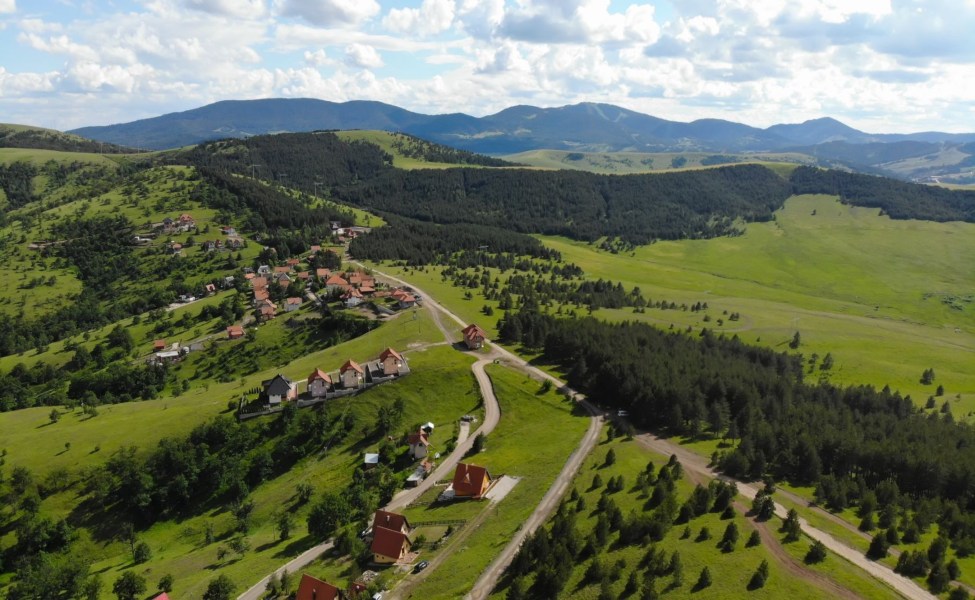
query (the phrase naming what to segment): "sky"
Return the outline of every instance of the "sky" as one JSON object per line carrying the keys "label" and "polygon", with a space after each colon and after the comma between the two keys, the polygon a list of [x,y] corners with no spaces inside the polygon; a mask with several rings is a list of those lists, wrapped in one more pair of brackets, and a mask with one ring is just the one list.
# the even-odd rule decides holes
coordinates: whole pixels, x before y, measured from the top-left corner
{"label": "sky", "polygon": [[829,116],[868,132],[975,131],[975,0],[94,0],[0,0],[0,121],[63,129],[123,122],[191,109],[220,100],[305,96],[333,101],[378,100],[424,114],[463,112],[480,117],[519,103],[549,107],[585,102],[605,102],[676,121],[721,118],[761,127]]}

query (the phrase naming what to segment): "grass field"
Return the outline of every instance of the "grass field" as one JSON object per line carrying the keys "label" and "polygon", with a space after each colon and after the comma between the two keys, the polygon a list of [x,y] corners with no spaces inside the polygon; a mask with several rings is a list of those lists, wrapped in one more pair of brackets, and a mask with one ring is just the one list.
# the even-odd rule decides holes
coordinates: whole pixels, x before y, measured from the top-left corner
{"label": "grass field", "polygon": [[393,143],[397,135],[391,132],[374,130],[348,130],[335,132],[337,136],[348,141],[363,141],[377,145],[384,151],[393,156],[393,166],[402,169],[432,169],[455,168],[468,165],[432,162],[406,156],[394,147]]}
{"label": "grass field", "polygon": [[[630,152],[577,152],[557,150],[532,150],[501,157],[506,160],[546,169],[563,169],[580,170],[603,174],[626,174],[649,173],[701,168],[744,163],[775,164],[806,164],[815,162],[811,156],[795,153],[727,154],[727,163],[707,165],[701,161],[718,153],[682,152],[652,153]],[[674,164],[675,159],[682,162],[679,167]]]}
{"label": "grass field", "polygon": [[[790,199],[771,223],[750,224],[743,236],[702,241],[659,242],[627,254],[610,254],[591,245],[554,238],[544,238],[545,244],[561,252],[566,260],[580,265],[589,277],[620,281],[627,287],[638,286],[648,298],[690,302],[708,302],[707,313],[652,310],[640,315],[627,311],[599,311],[600,316],[615,319],[641,319],[662,327],[707,327],[782,350],[797,330],[803,339],[799,351],[806,356],[832,354],[836,364],[828,376],[837,383],[887,384],[922,403],[938,384],[944,385],[947,399],[956,417],[964,418],[975,409],[975,336],[975,285],[971,265],[975,263],[975,224],[891,220],[870,209],[844,206],[831,197],[807,196]],[[920,374],[929,367],[936,371],[935,385],[920,385]],[[725,311],[741,313],[741,321],[716,326]]]}
{"label": "grass field", "polygon": [[68,164],[75,162],[84,162],[102,166],[117,167],[118,163],[105,155],[93,153],[67,152],[51,150],[20,148],[0,148],[0,164],[7,164],[15,162],[29,162],[39,165],[52,161]]}
{"label": "grass field", "polygon": [[[739,514],[734,520],[740,532],[740,539],[734,552],[723,553],[716,546],[728,522],[713,513],[692,520],[688,525],[692,534],[689,539],[680,539],[685,525],[675,525],[657,547],[669,554],[678,550],[683,564],[684,584],[675,588],[669,587],[670,577],[657,579],[657,591],[669,598],[726,598],[739,597],[760,598],[830,598],[829,593],[815,586],[786,574],[784,568],[764,545],[746,549],[745,542],[755,525]],[[597,472],[604,481],[621,474],[626,484],[625,491],[610,495],[625,516],[632,510],[640,512],[645,501],[632,487],[638,474],[651,459],[657,468],[666,463],[667,457],[648,452],[634,443],[618,439],[601,443],[585,463],[573,486],[585,500],[586,509],[576,515],[576,526],[584,540],[594,527],[597,515],[595,509],[603,488],[593,489],[591,483]],[[844,561],[831,557],[816,568],[864,598],[893,598],[893,594]],[[614,597],[620,594],[630,571],[642,571],[639,564],[646,551],[645,545],[621,546],[614,543],[615,534],[611,534],[610,543],[599,554],[603,564],[610,565],[620,560],[625,563],[622,573],[610,586]],[[559,598],[597,599],[600,592],[599,585],[585,583],[584,575],[589,564],[588,559],[576,565]],[[768,560],[771,574],[764,588],[746,591],[748,579],[762,560]],[[708,566],[714,584],[700,592],[692,589],[703,566]],[[685,478],[678,481],[679,502],[686,498],[694,486]],[[611,447],[617,456],[614,466],[604,466],[605,455]],[[713,537],[710,541],[695,541],[702,527],[707,527]],[[804,554],[808,540],[792,544]],[[500,588],[491,598],[503,598],[506,590]]]}

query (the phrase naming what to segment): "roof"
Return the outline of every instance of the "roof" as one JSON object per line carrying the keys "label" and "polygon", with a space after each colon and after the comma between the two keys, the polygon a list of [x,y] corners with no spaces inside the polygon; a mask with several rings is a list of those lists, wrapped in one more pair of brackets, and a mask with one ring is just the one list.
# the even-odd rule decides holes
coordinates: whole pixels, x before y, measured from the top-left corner
{"label": "roof", "polygon": [[262,277],[258,276],[260,277],[255,277],[251,279],[251,283],[253,288],[257,289],[258,288],[262,288],[267,287],[268,283],[268,279],[266,277]]}
{"label": "roof", "polygon": [[318,379],[322,380],[328,383],[332,382],[330,375],[318,368],[316,368],[309,376],[307,379],[308,384]]}
{"label": "roof", "polygon": [[316,276],[320,278],[326,278],[330,276],[331,275],[331,271],[329,269],[325,268],[316,268]]}
{"label": "roof", "polygon": [[363,297],[361,293],[358,289],[354,288],[350,288],[346,293],[342,295],[341,299],[359,298]]}
{"label": "roof", "polygon": [[151,600],[169,600],[169,596],[166,592],[163,592],[156,596]]}
{"label": "roof", "polygon": [[294,383],[289,379],[279,374],[270,380],[263,382],[266,392],[271,395],[285,395],[290,392]]}
{"label": "roof", "polygon": [[156,339],[158,340],[154,340],[153,345],[154,347],[158,348],[162,348],[166,346],[166,343],[164,339]]}
{"label": "roof", "polygon": [[371,551],[375,554],[392,558],[399,558],[404,544],[411,544],[407,535],[398,530],[392,530],[381,526],[372,528],[374,537],[371,546]]}
{"label": "roof", "polygon": [[382,527],[396,531],[401,531],[405,525],[407,529],[410,529],[409,520],[403,515],[386,511],[380,509],[375,512],[373,523],[373,527]]}
{"label": "roof", "polygon": [[483,339],[487,337],[486,332],[479,327],[475,324],[471,324],[462,330],[463,335],[467,339],[472,339],[476,337],[479,337]]}
{"label": "roof", "polygon": [[299,584],[296,596],[296,600],[337,600],[339,597],[339,589],[333,585],[313,577],[307,574],[303,574]]}
{"label": "roof", "polygon": [[377,465],[379,462],[380,455],[377,453],[364,453],[364,463],[368,465]]}
{"label": "roof", "polygon": [[265,288],[255,288],[253,293],[255,300],[260,301],[267,299],[269,296],[269,291]]}
{"label": "roof", "polygon": [[429,446],[429,442],[427,433],[421,429],[419,432],[413,433],[408,436],[408,442],[410,445],[421,444],[425,446]]}
{"label": "roof", "polygon": [[299,297],[288,297],[286,300],[286,304],[289,305],[301,305],[303,300]]}
{"label": "roof", "polygon": [[227,328],[227,333],[231,335],[243,335],[244,331],[242,326],[233,325],[228,327]]}
{"label": "roof", "polygon": [[388,347],[379,355],[379,360],[384,361],[390,356],[398,360],[402,361],[403,359],[402,355],[390,347]]}
{"label": "roof", "polygon": [[338,275],[332,275],[324,282],[328,285],[349,285],[348,281]]}
{"label": "roof", "polygon": [[351,369],[355,371],[360,374],[364,374],[364,371],[361,366],[354,361],[350,359],[344,363],[340,369],[340,373],[343,373]]}
{"label": "roof", "polygon": [[293,269],[289,266],[275,266],[273,270],[275,272],[273,273],[281,274],[285,274],[290,273]]}
{"label": "roof", "polygon": [[485,467],[460,463],[457,464],[453,481],[453,488],[457,496],[478,496],[482,490],[482,485],[485,479],[490,480],[490,474]]}
{"label": "roof", "polygon": [[272,305],[265,305],[260,308],[260,314],[267,316],[267,315],[274,316],[276,313],[276,308]]}

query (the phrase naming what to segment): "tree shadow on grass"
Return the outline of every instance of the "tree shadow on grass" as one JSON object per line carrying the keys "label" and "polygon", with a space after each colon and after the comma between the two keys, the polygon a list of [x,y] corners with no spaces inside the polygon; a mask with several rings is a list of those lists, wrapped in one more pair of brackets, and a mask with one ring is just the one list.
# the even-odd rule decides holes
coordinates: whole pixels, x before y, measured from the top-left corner
{"label": "tree shadow on grass", "polygon": [[304,537],[296,539],[285,546],[274,554],[275,558],[293,557],[315,546],[317,542],[311,535],[305,535]]}

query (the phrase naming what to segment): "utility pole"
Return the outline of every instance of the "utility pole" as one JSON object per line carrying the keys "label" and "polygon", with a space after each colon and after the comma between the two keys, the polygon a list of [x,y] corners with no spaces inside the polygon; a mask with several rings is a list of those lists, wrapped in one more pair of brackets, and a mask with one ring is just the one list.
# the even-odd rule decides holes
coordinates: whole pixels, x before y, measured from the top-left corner
{"label": "utility pole", "polygon": [[252,179],[256,178],[255,171],[256,173],[256,168],[262,167],[262,165],[258,164],[251,164],[250,166],[252,174]]}

